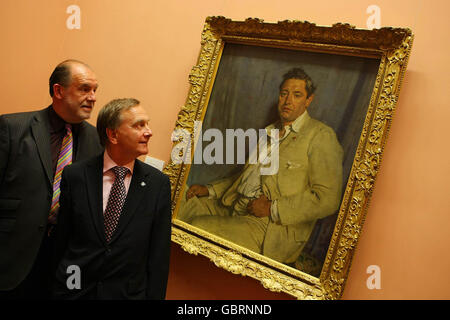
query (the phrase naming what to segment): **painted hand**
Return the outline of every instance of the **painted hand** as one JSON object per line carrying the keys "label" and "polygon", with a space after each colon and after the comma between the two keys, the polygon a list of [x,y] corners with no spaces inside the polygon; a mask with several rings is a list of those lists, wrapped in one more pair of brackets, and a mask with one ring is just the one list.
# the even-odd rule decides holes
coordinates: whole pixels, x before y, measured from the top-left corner
{"label": "painted hand", "polygon": [[186,194],[186,199],[188,200],[195,196],[201,197],[210,195],[209,194],[209,192],[206,186],[194,184],[188,190]]}
{"label": "painted hand", "polygon": [[247,211],[251,214],[257,217],[265,217],[270,216],[271,200],[270,200],[264,195],[263,195],[258,198],[249,202],[247,206]]}

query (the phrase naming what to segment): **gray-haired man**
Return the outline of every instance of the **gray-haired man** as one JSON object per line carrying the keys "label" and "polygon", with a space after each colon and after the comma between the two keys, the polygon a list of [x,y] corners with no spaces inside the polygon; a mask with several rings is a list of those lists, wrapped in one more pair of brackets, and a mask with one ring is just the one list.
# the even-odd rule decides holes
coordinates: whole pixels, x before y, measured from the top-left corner
{"label": "gray-haired man", "polygon": [[[57,233],[57,259],[59,263],[56,275],[55,297],[59,299],[165,299],[170,250],[171,211],[170,207],[170,183],[168,177],[159,171],[137,159],[138,156],[147,154],[148,150],[147,144],[152,134],[147,113],[137,99],[117,99],[110,102],[100,111],[97,122],[97,128],[101,141],[105,147],[105,153],[99,156],[73,165],[64,170],[61,186],[61,205]],[[78,266],[80,273],[79,286],[67,287],[69,275],[66,268],[72,265]]]}

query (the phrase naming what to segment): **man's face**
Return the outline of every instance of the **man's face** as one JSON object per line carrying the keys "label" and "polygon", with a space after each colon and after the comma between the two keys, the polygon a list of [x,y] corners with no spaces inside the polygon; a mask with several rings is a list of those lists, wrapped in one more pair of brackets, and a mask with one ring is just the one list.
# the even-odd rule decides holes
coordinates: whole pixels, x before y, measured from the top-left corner
{"label": "man's face", "polygon": [[312,101],[314,96],[307,97],[306,86],[305,80],[295,79],[287,79],[283,84],[280,90],[278,105],[278,112],[283,125],[288,125],[295,121],[299,116],[303,114]]}
{"label": "man's face", "polygon": [[143,106],[137,105],[125,111],[122,111],[120,116],[121,122],[118,128],[113,131],[115,131],[113,144],[115,144],[120,151],[136,158],[141,155],[144,155],[148,153],[148,147],[147,145],[149,140],[152,135],[152,131],[149,127],[149,118]]}
{"label": "man's face", "polygon": [[65,120],[71,123],[78,123],[84,120],[89,119],[95,103],[97,99],[95,95],[98,85],[96,77],[92,70],[81,64],[74,64],[70,66],[71,70],[72,80],[68,87],[62,87],[61,92],[61,96],[63,107],[64,120]]}

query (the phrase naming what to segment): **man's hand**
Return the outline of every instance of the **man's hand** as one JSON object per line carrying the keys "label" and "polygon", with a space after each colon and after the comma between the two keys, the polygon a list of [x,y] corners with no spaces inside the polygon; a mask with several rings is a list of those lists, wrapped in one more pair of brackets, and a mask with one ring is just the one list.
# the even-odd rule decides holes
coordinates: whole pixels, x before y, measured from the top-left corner
{"label": "man's hand", "polygon": [[186,199],[188,200],[195,196],[201,197],[210,195],[209,194],[209,192],[206,186],[194,184],[188,190],[186,194]]}
{"label": "man's hand", "polygon": [[257,217],[265,217],[270,216],[271,201],[264,195],[263,195],[258,198],[254,200],[249,201],[248,205],[247,206],[247,211],[251,214]]}

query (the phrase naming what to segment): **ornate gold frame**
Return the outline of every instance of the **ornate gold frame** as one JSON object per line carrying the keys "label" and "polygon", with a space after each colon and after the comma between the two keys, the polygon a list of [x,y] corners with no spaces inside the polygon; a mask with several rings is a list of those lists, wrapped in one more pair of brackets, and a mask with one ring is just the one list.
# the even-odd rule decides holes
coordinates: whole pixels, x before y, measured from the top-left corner
{"label": "ornate gold frame", "polygon": [[[265,288],[278,292],[285,292],[300,299],[337,299],[341,297],[357,242],[359,238],[383,152],[410,53],[413,40],[413,35],[411,29],[387,28],[368,30],[357,29],[349,24],[338,23],[330,27],[318,26],[312,23],[299,21],[283,21],[276,23],[265,23],[259,19],[250,18],[245,21],[234,21],[221,17],[207,17],[201,39],[201,48],[197,65],[193,67],[189,77],[191,87],[185,105],[181,109],[174,129],[186,129],[193,134],[194,120],[201,121],[205,113],[224,43],[228,42],[317,52],[334,53],[365,57],[375,57],[380,59],[380,64],[367,113],[336,223],[323,267],[319,279],[310,275],[277,262],[208,233],[174,218],[172,232],[172,240],[180,245],[186,251],[192,254],[201,254],[207,257],[216,265],[233,273],[251,277],[260,281]],[[172,209],[175,210],[189,171],[189,165],[170,162],[164,171],[170,177],[172,188]]]}

